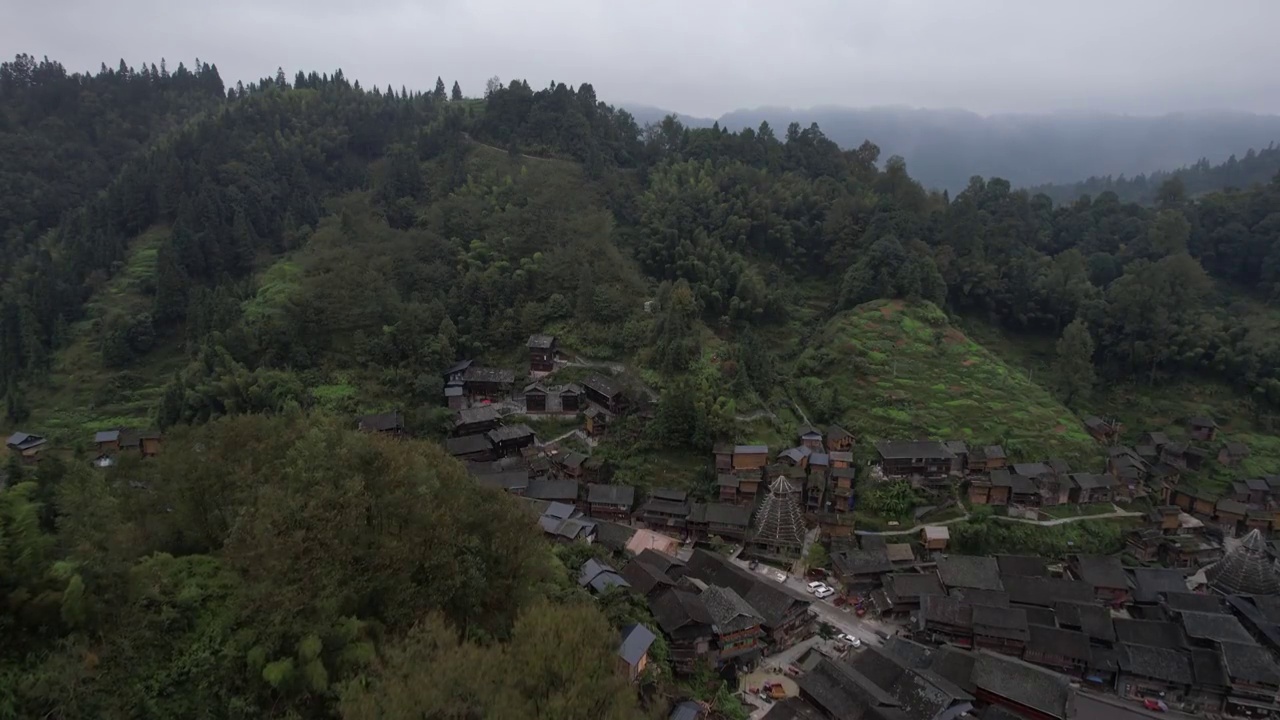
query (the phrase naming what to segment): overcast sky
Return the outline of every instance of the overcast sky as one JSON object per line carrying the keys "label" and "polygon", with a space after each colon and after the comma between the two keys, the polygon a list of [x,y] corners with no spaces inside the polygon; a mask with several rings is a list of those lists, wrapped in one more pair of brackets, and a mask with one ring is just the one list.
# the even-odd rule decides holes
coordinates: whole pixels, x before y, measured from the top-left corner
{"label": "overcast sky", "polygon": [[551,82],[592,83],[602,100],[650,104],[695,115],[714,116],[740,107],[833,105],[951,107],[980,112],[1090,110],[1149,114],[1208,108],[1280,113],[1280,0],[1076,0],[1067,3],[1026,0],[467,0],[10,0],[0,23],[0,40],[7,56],[22,52],[59,59],[72,70],[97,69],[100,62],[190,62],[195,58],[215,63],[227,84],[271,75],[279,65],[287,71],[343,69],[347,76],[368,84],[428,89],[438,75],[460,82],[466,95],[479,95],[488,76],[525,77],[536,88]]}

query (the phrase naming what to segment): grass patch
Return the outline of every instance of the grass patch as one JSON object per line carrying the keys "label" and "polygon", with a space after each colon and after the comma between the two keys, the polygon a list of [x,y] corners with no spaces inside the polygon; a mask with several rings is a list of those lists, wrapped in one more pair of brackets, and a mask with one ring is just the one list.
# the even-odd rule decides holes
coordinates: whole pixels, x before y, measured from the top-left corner
{"label": "grass patch", "polygon": [[1013,458],[1029,460],[1060,456],[1086,467],[1101,466],[1103,450],[1085,433],[1076,416],[1020,369],[1014,368],[949,324],[947,317],[932,304],[909,305],[901,301],[874,301],[837,315],[812,339],[796,363],[796,376],[818,378],[830,388],[840,409],[840,423],[855,434],[878,438],[913,438],[962,439],[975,444],[1002,444]]}

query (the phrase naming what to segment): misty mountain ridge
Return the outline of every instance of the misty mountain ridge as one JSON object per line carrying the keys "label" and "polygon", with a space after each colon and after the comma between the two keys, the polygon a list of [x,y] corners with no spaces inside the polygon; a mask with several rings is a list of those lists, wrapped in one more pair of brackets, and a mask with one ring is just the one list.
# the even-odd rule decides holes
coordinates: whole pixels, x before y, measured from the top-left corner
{"label": "misty mountain ridge", "polygon": [[[1080,182],[1083,178],[1147,174],[1193,165],[1203,160],[1215,165],[1252,148],[1263,148],[1280,139],[1280,116],[1231,111],[1191,111],[1149,116],[1081,111],[982,114],[957,108],[934,109],[893,106],[858,108],[822,105],[804,109],[766,106],[735,110],[713,119],[675,113],[682,123],[690,127],[709,127],[715,123],[733,132],[766,121],[780,134],[792,121],[806,127],[816,121],[826,136],[845,148],[855,148],[867,139],[880,146],[882,159],[897,154],[905,158],[912,176],[931,189],[963,190],[972,176],[1000,177],[1022,187]],[[651,105],[623,105],[642,124],[658,122],[668,113]]]}

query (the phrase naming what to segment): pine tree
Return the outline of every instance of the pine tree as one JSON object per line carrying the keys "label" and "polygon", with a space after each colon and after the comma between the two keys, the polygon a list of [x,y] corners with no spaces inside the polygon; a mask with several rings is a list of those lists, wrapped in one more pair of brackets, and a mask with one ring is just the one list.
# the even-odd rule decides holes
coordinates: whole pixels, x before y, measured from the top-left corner
{"label": "pine tree", "polygon": [[438,77],[436,82],[435,89],[432,95],[434,100],[438,102],[443,102],[447,99],[445,86],[441,77]]}
{"label": "pine tree", "polygon": [[1093,363],[1095,344],[1087,326],[1082,318],[1076,318],[1066,328],[1057,344],[1057,369],[1065,403],[1070,404],[1089,395],[1095,382],[1095,371]]}
{"label": "pine tree", "polygon": [[463,98],[459,83],[455,80],[452,88],[451,95],[451,101],[457,102],[462,100]]}

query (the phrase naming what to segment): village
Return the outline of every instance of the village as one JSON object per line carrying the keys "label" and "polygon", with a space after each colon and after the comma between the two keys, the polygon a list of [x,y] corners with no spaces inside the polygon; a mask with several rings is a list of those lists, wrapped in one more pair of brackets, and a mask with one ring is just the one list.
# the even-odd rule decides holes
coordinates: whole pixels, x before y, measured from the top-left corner
{"label": "village", "polygon": [[[840,427],[796,427],[791,446],[717,445],[706,459],[716,478],[711,494],[682,487],[638,487],[617,483],[591,449],[622,416],[648,413],[649,394],[602,368],[574,382],[552,382],[565,363],[554,337],[536,334],[528,340],[529,374],[517,389],[516,371],[461,361],[444,373],[443,403],[455,412],[445,447],[480,485],[517,496],[552,542],[588,544],[607,551],[576,569],[579,585],[594,594],[620,589],[644,599],[656,626],[629,625],[618,643],[619,670],[638,682],[657,636],[665,639],[673,672],[686,675],[708,666],[733,683],[756,719],[873,718],[892,720],[1131,718],[1162,716],[1280,718],[1280,574],[1270,533],[1280,527],[1280,476],[1241,478],[1221,497],[1181,484],[1184,474],[1214,462],[1230,468],[1248,456],[1248,446],[1220,440],[1213,418],[1187,418],[1185,439],[1144,431],[1131,446],[1120,443],[1124,428],[1098,417],[1086,418],[1083,426],[1107,450],[1097,468],[1074,467],[1060,458],[1020,462],[998,445],[971,446],[959,440],[881,439],[867,442]],[[1093,518],[1130,520],[1123,556],[1068,552],[1056,558],[1006,554],[975,556],[953,552],[948,525],[984,507],[994,522],[1050,525]],[[863,493],[883,483],[903,483],[952,514],[948,520],[897,523],[880,530],[860,529],[855,519]],[[147,457],[160,453],[161,433],[121,428],[93,435],[93,465],[108,468],[125,452]],[[398,436],[407,433],[401,411],[357,417],[361,431]],[[18,432],[6,444],[23,462],[36,462],[47,443],[40,435]],[[541,439],[528,423],[543,416],[576,419],[580,426],[557,438]],[[707,718],[708,706],[691,699],[677,704],[671,719]],[[1056,513],[1062,509],[1095,508],[1101,512]]]}

